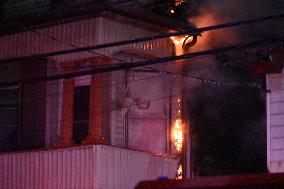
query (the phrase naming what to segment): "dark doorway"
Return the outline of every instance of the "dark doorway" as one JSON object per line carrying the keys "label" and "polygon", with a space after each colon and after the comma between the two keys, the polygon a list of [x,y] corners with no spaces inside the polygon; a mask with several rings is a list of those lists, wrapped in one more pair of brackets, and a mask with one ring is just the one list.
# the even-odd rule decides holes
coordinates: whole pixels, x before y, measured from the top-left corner
{"label": "dark doorway", "polygon": [[73,140],[75,144],[81,144],[83,140],[87,137],[88,133],[89,121],[89,114],[90,90],[90,86],[86,85],[87,86],[79,86],[75,87],[75,91],[74,108],[74,116],[73,135]]}

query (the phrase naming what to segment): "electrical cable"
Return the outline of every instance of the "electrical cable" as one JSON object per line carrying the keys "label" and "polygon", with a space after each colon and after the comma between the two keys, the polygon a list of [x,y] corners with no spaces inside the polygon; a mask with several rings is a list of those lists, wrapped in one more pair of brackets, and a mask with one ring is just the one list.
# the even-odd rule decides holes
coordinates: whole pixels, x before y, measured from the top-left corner
{"label": "electrical cable", "polygon": [[99,66],[94,69],[82,71],[71,73],[54,75],[50,76],[32,78],[28,79],[9,82],[4,82],[0,83],[0,87],[5,87],[17,85],[21,83],[30,83],[48,81],[56,80],[61,79],[66,79],[86,75],[92,75],[109,72],[121,70],[128,70],[134,68],[152,65],[166,63],[172,61],[178,60],[189,59],[196,57],[202,56],[206,56],[224,53],[228,52],[245,50],[252,49],[257,47],[266,45],[277,44],[283,47],[283,44],[279,44],[284,42],[284,36],[280,36],[282,37],[272,39],[258,40],[253,42],[247,43],[228,46],[217,48],[201,51],[190,53],[185,54],[177,56],[170,56],[153,60],[138,62],[130,62],[117,64],[109,66]]}

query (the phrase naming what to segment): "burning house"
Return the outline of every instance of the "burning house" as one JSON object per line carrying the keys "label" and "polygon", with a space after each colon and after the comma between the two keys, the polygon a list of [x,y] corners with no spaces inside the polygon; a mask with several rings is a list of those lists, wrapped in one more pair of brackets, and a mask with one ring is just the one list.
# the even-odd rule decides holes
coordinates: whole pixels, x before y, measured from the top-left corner
{"label": "burning house", "polygon": [[[175,64],[128,69],[128,65],[140,62],[152,61],[163,57],[174,55],[176,47],[170,38],[133,43],[117,46],[113,45],[95,50],[91,47],[153,35],[157,32],[193,28],[190,24],[176,21],[139,9],[135,6],[114,1],[107,4],[90,1],[34,1],[2,1],[0,52],[1,61],[0,70],[0,168],[0,188],[128,188],[132,188],[141,180],[156,179],[159,175],[175,179],[179,161],[176,155],[182,146],[181,109],[180,105],[181,89],[179,82],[173,82],[173,78],[164,73],[168,70],[180,70]],[[195,40],[188,37],[188,44]]]}
{"label": "burning house", "polygon": [[[249,68],[256,74],[267,75],[267,126],[267,159],[269,172],[282,172],[282,111],[281,60],[274,61],[279,56],[273,53],[273,61],[267,59],[269,54],[265,54],[249,53],[239,47],[237,53],[222,53],[204,58],[192,60],[193,64],[184,64],[185,60],[168,61],[168,59],[187,53],[193,53],[221,45],[231,45],[239,42],[237,32],[224,31],[212,37],[205,32],[196,44],[198,33],[175,36],[157,37],[160,33],[167,32],[182,31],[194,28],[188,21],[186,16],[180,13],[187,7],[183,1],[167,1],[166,6],[161,6],[162,1],[111,1],[104,3],[90,0],[62,1],[45,0],[39,1],[1,1],[0,62],[0,188],[133,188],[140,181],[161,178],[175,178],[179,176],[241,173],[236,169],[252,164],[253,170],[263,163],[264,156],[263,123],[263,102],[254,84],[243,82],[251,78],[242,77],[244,72],[236,73],[243,78],[238,77],[232,72],[220,72],[225,66],[237,62],[239,67],[243,63],[251,63],[251,59],[257,63],[246,67],[246,72]],[[213,18],[209,14],[194,18],[203,20],[205,25],[196,25],[200,27],[217,24],[208,22]],[[259,143],[262,152],[248,159],[249,155],[258,151],[251,147]],[[236,144],[234,136],[237,135],[243,144]],[[162,59],[168,64],[151,64]],[[235,81],[226,82],[226,73]],[[231,170],[217,172],[224,167]],[[194,141],[189,141],[189,135],[194,137]],[[254,133],[256,140],[252,139],[251,133]],[[239,86],[246,86],[241,91]],[[262,166],[257,171],[264,171]],[[237,152],[245,152],[248,156]]]}

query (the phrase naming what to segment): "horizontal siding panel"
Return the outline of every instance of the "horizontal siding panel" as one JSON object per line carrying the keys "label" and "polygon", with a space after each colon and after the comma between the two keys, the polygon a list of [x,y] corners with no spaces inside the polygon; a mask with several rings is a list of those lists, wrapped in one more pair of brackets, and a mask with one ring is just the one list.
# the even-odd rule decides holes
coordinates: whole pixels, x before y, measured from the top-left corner
{"label": "horizontal siding panel", "polygon": [[[282,73],[278,73],[280,74],[270,74],[268,75],[270,80],[279,79],[284,79],[284,74]],[[283,70],[282,69],[282,71],[283,71]]]}
{"label": "horizontal siding panel", "polygon": [[284,138],[284,125],[281,127],[271,127],[270,130],[270,137],[273,138]]}
{"label": "horizontal siding panel", "polygon": [[277,173],[284,172],[284,161],[280,162],[271,162],[270,165],[269,172],[273,173]]}
{"label": "horizontal siding panel", "polygon": [[271,115],[270,122],[271,126],[276,125],[283,125],[284,123],[284,115],[280,115],[282,114],[278,115]]}
{"label": "horizontal siding panel", "polygon": [[283,90],[284,88],[284,80],[283,75],[280,76],[283,76],[276,79],[271,79],[270,85],[268,86],[270,86],[270,90]]}
{"label": "horizontal siding panel", "polygon": [[284,90],[279,90],[281,91],[277,90],[279,91],[275,90],[273,90],[271,93],[271,104],[279,102],[283,102],[284,100]]}
{"label": "horizontal siding panel", "polygon": [[284,116],[284,100],[283,103],[275,103],[270,105],[270,113],[273,114],[283,114]]}
{"label": "horizontal siding panel", "polygon": [[284,150],[276,150],[272,151],[273,153],[271,155],[271,161],[274,162],[279,162],[283,161],[284,163]]}
{"label": "horizontal siding panel", "polygon": [[271,145],[270,143],[271,147],[271,150],[275,150],[278,149],[276,150],[280,149],[284,149],[284,138],[276,138],[272,139],[271,137]]}

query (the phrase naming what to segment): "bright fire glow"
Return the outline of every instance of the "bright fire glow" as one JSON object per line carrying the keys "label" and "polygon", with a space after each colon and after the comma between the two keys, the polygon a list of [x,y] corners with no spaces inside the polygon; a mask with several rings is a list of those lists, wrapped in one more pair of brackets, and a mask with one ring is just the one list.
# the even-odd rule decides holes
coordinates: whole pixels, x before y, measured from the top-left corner
{"label": "bright fire glow", "polygon": [[175,6],[177,6],[184,2],[184,0],[175,0]]}
{"label": "bright fire glow", "polygon": [[179,165],[177,172],[177,176],[176,179],[178,180],[182,179],[182,165]]}
{"label": "bright fire glow", "polygon": [[173,129],[172,136],[173,134],[173,140],[175,147],[178,152],[181,152],[183,143],[183,133],[181,119],[176,119]]}
{"label": "bright fire glow", "polygon": [[170,38],[175,45],[179,45],[184,43],[185,44],[186,44],[192,41],[193,40],[193,36],[189,36],[188,35],[184,36],[171,36]]}
{"label": "bright fire glow", "polygon": [[183,47],[187,44],[193,41],[193,36],[190,36],[187,35],[183,36],[171,36],[170,38],[174,44],[175,46],[175,54],[178,55],[182,55],[183,53]]}

